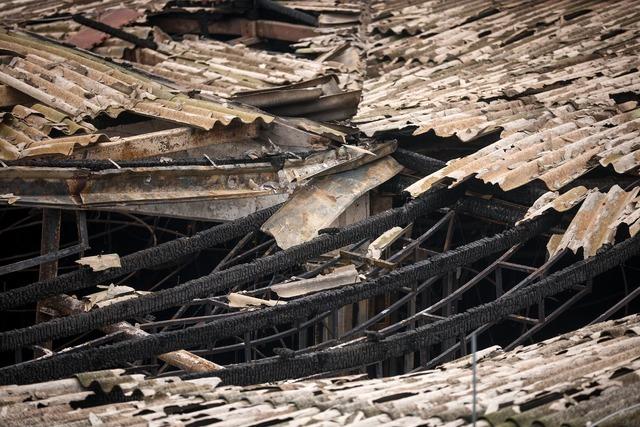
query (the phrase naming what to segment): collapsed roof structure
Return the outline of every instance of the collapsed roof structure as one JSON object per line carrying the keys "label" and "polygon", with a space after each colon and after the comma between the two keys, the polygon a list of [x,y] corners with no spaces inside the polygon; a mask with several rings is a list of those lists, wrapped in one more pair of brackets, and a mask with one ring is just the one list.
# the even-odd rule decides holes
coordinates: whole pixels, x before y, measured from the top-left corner
{"label": "collapsed roof structure", "polygon": [[[469,421],[468,388],[450,385],[466,368],[467,358],[434,371],[423,371],[467,354],[477,337],[486,354],[487,387],[506,387],[494,396],[479,396],[486,425],[553,425],[592,422],[637,403],[638,394],[616,391],[620,382],[634,387],[636,317],[617,323],[605,323],[543,345],[504,353],[490,347],[498,344],[506,350],[636,310],[640,216],[639,11],[638,2],[469,0],[453,4],[438,0],[201,1],[133,0],[109,2],[15,0],[0,5],[0,200],[4,205],[1,231],[12,244],[3,250],[1,309],[8,322],[0,334],[0,384],[31,384],[0,389],[11,423],[27,407],[45,422],[48,404],[55,422],[103,422],[145,424],[214,422],[283,424],[303,416],[306,425],[337,419],[336,424],[461,425]],[[560,386],[516,360],[548,358],[559,367],[580,363],[581,348],[598,356],[613,351],[566,381],[597,378],[599,411],[559,400]],[[75,408],[143,398],[147,392],[160,400],[148,408],[132,403],[101,406],[112,419],[85,409],[62,415]],[[414,405],[436,390],[461,396],[454,404]],[[167,413],[167,399],[196,407],[197,417]],[[254,388],[226,387],[302,378],[306,381]],[[513,373],[522,374],[523,385],[500,382]],[[344,407],[325,408],[330,395],[344,400]],[[582,384],[569,394],[596,394]],[[30,402],[36,386],[50,391]],[[625,331],[599,336],[612,325]],[[532,405],[532,395],[554,397]],[[398,398],[379,397],[389,387]],[[359,376],[332,380],[325,377],[346,374]]]}

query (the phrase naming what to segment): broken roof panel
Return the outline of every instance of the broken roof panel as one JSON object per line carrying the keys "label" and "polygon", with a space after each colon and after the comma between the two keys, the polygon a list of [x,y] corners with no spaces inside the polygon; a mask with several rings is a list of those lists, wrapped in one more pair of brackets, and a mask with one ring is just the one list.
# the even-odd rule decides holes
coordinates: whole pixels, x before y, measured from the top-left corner
{"label": "broken roof panel", "polygon": [[[67,156],[71,154],[76,147],[91,145],[109,140],[105,135],[94,133],[96,129],[88,123],[82,121],[76,122],[70,119],[62,113],[40,104],[34,104],[30,108],[19,105],[15,106],[11,113],[3,113],[0,125],[0,160],[15,160],[27,157],[38,156],[45,154],[59,154]],[[54,130],[69,136],[52,138],[49,135]]]}
{"label": "broken roof panel", "polygon": [[620,225],[626,225],[631,237],[635,236],[640,230],[640,199],[638,195],[640,186],[627,193],[618,186],[613,186],[608,193],[593,192],[587,196],[571,223],[561,238],[553,237],[548,244],[549,253],[553,255],[566,248],[571,249],[575,254],[581,247],[585,258],[595,255],[599,249],[606,245],[611,245],[615,243],[616,233]]}
{"label": "broken roof panel", "polygon": [[553,256],[567,249],[575,253],[582,249],[584,258],[592,257],[604,246],[613,245],[620,236],[618,233],[621,227],[625,226],[625,238],[635,236],[640,230],[640,187],[635,187],[627,191],[623,190],[619,185],[613,185],[606,194],[595,188],[589,190],[582,186],[575,187],[563,193],[557,192],[548,192],[541,196],[531,207],[520,222],[528,221],[548,211],[565,212],[579,205],[580,206],[564,233],[552,235],[547,246],[549,255]]}
{"label": "broken roof panel", "polygon": [[403,168],[392,158],[388,156],[353,170],[322,177],[311,181],[294,192],[286,204],[264,223],[261,229],[274,236],[279,247],[286,249],[310,240],[318,235],[319,230],[329,227],[353,202],[368,191],[387,181],[400,172]]}

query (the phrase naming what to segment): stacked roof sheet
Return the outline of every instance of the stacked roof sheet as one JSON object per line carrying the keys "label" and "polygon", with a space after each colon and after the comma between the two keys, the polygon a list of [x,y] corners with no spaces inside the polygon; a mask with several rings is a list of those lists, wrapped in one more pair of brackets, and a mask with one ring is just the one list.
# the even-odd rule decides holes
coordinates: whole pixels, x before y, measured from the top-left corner
{"label": "stacked roof sheet", "polygon": [[99,0],[87,1],[31,0],[9,0],[0,4],[0,20],[5,23],[18,22],[60,16],[68,16],[73,14],[86,13],[93,15],[97,13],[102,13],[109,10],[127,8],[144,12],[149,12],[158,11],[164,8],[169,2],[168,0]]}

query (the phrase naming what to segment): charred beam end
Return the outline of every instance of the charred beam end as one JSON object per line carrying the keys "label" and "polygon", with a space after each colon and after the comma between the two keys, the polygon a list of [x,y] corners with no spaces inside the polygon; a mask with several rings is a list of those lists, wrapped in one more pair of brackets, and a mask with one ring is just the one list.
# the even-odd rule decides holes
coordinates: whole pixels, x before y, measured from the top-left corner
{"label": "charred beam end", "polygon": [[292,301],[287,305],[272,307],[227,318],[198,327],[180,331],[168,332],[126,342],[66,355],[60,355],[46,360],[42,360],[0,370],[0,381],[17,381],[32,382],[61,377],[82,371],[114,367],[132,358],[148,357],[178,348],[191,347],[227,336],[236,335],[262,327],[267,324],[278,324],[290,322],[317,312],[335,309],[347,304],[397,289],[416,281],[439,274],[461,264],[469,263],[501,250],[506,249],[516,243],[535,236],[555,223],[555,215],[547,215],[489,238],[482,239],[451,251],[435,256],[430,259],[399,269],[387,275],[375,280],[319,293]]}
{"label": "charred beam end", "polygon": [[257,6],[262,9],[269,11],[279,15],[285,18],[291,19],[310,26],[318,26],[318,22],[315,16],[309,14],[283,5],[271,0],[257,0]]}
{"label": "charred beam end", "polygon": [[403,166],[409,169],[428,175],[446,166],[446,162],[436,159],[408,150],[400,148],[398,148],[391,156]]}
{"label": "charred beam end", "polygon": [[[576,263],[516,292],[504,296],[494,301],[471,309],[467,311],[414,330],[396,334],[380,342],[367,342],[343,348],[326,350],[306,354],[285,360],[271,358],[251,363],[229,366],[215,374],[226,384],[245,385],[307,376],[324,372],[348,369],[370,364],[417,350],[427,345],[440,343],[447,339],[455,338],[485,324],[500,320],[520,310],[537,303],[540,299],[555,295],[586,281],[619,265],[640,252],[640,236],[636,236],[616,245],[610,249],[591,258]],[[203,375],[193,375],[185,378],[200,377]]]}
{"label": "charred beam end", "polygon": [[[80,314],[58,319],[24,328],[0,333],[0,351],[13,349],[50,339],[62,338],[144,314],[154,312],[185,303],[195,298],[201,298],[253,280],[258,277],[277,272],[312,258],[363,239],[376,236],[397,225],[405,225],[420,216],[453,203],[461,195],[462,189],[451,190],[437,189],[424,194],[401,207],[389,210],[343,228],[339,233],[331,235],[322,235],[310,241],[266,257],[192,280],[176,287]],[[32,292],[37,292],[39,297],[66,293],[72,290],[89,287],[84,279],[70,285],[63,280],[43,287],[40,283],[16,289],[0,295],[1,307],[11,306],[12,302],[10,296],[21,298],[20,303],[35,301]],[[108,270],[99,276],[101,282],[110,274],[119,276],[132,258],[153,265],[156,261],[148,258],[150,253],[167,256],[174,260],[176,255],[162,251],[158,254],[151,248],[122,258],[123,267],[112,273]],[[94,284],[99,282],[87,269],[79,270],[79,276],[86,274],[88,279],[93,277]],[[189,246],[186,241],[181,247],[185,253]],[[181,345],[177,348],[189,347]],[[136,262],[138,267],[142,262]]]}
{"label": "charred beam end", "polygon": [[486,199],[477,197],[467,196],[462,198],[456,207],[456,211],[464,213],[476,217],[485,218],[489,220],[507,224],[513,224],[522,219],[526,213],[526,208],[510,204],[494,199]]}
{"label": "charred beam end", "polygon": [[80,24],[94,29],[129,42],[132,43],[138,47],[147,48],[154,50],[158,50],[158,46],[154,41],[140,38],[130,33],[113,27],[101,22],[91,19],[79,14],[77,14],[72,16],[72,20]]}

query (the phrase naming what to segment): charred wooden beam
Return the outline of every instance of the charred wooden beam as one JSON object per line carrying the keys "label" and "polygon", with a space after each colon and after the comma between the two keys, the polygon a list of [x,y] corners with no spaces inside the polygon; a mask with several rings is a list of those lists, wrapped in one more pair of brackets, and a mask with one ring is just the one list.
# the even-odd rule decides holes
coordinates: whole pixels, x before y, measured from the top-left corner
{"label": "charred wooden beam", "polygon": [[[345,227],[335,234],[319,236],[311,241],[254,261],[250,263],[240,265],[187,282],[176,288],[163,290],[153,294],[113,304],[103,308],[26,328],[0,333],[0,349],[10,349],[38,342],[47,338],[68,336],[143,314],[157,311],[187,302],[195,298],[208,296],[298,264],[315,256],[320,255],[367,237],[376,236],[397,225],[404,225],[423,215],[450,203],[457,197],[458,193],[445,190],[440,190],[427,193],[422,197],[409,202],[402,207],[390,210]],[[55,286],[32,286],[27,293],[24,287],[0,295],[4,300],[4,305],[16,304],[8,295],[19,294],[23,301],[33,299],[33,292],[59,294],[67,291],[59,291],[66,288],[67,283],[61,281]],[[129,256],[140,260],[140,253],[150,254],[155,247]],[[74,283],[73,288],[83,288],[88,286],[84,283]],[[131,261],[124,258],[120,260],[132,269]],[[187,244],[184,240],[181,246]],[[159,250],[159,255],[165,251]]]}
{"label": "charred wooden beam", "polygon": [[[158,355],[159,359],[186,372],[212,372],[223,368],[223,367],[185,350],[177,350],[170,352]],[[62,295],[48,299],[48,306],[61,314],[70,315],[85,312],[84,304],[76,298],[66,295]],[[122,321],[114,324],[101,327],[102,331],[108,334],[119,332],[123,333],[125,337],[132,338],[137,338],[149,336],[147,332],[126,322]]]}
{"label": "charred wooden beam", "polygon": [[72,15],[72,19],[76,22],[80,24],[129,42],[139,47],[157,50],[159,46],[154,41],[140,38],[132,34],[117,28],[113,27],[102,22],[91,19],[79,14]]}
{"label": "charred wooden beam", "polygon": [[[81,371],[116,366],[118,362],[130,359],[134,353],[139,358],[168,351],[176,346],[187,347],[229,336],[239,336],[245,333],[268,325],[290,323],[311,314],[337,309],[345,305],[388,292],[410,284],[416,281],[439,275],[455,266],[472,262],[531,238],[552,225],[556,220],[550,216],[539,217],[523,226],[519,226],[490,238],[481,239],[464,246],[435,256],[425,261],[398,269],[378,279],[319,293],[291,301],[287,304],[270,307],[229,317],[187,330],[162,333],[149,337],[101,348],[100,351],[88,350],[74,354],[67,364],[65,354],[45,361],[35,361],[28,364],[30,369],[49,379]],[[3,344],[29,339],[35,329],[43,325],[37,325],[29,331],[23,330],[12,331],[7,334],[15,334],[15,338],[3,339]],[[12,367],[0,371],[0,380],[4,374],[13,377]],[[105,312],[107,308],[116,307],[120,302],[95,312]],[[76,331],[76,322],[65,322]],[[60,324],[71,319],[58,319]],[[124,303],[140,301],[141,297]],[[330,247],[325,247],[324,254]],[[58,330],[65,328],[58,325]],[[287,250],[279,253],[286,254]],[[257,276],[254,272],[252,279]]]}
{"label": "charred wooden beam", "polygon": [[152,22],[168,33],[179,34],[204,34],[231,35],[256,38],[280,40],[290,42],[296,42],[303,38],[311,37],[317,34],[314,27],[269,20],[252,20],[241,18],[228,19],[223,21],[218,21],[211,19],[207,16],[198,16],[184,15],[180,16],[158,15],[153,17]]}

